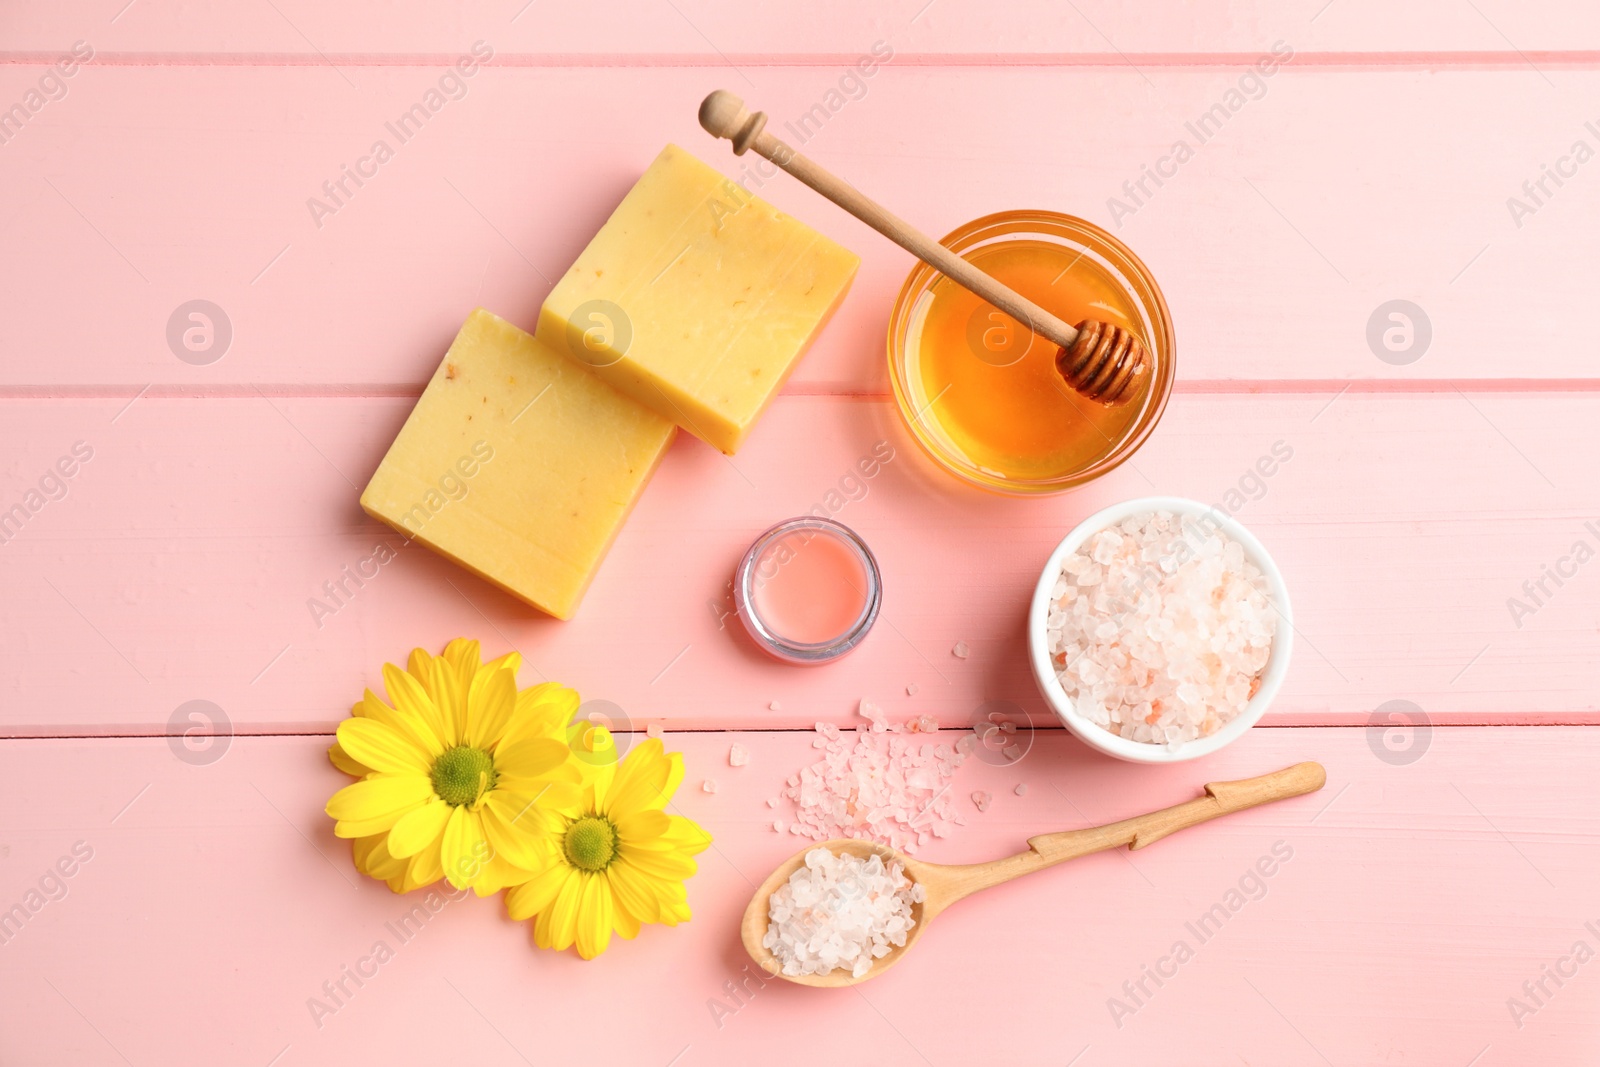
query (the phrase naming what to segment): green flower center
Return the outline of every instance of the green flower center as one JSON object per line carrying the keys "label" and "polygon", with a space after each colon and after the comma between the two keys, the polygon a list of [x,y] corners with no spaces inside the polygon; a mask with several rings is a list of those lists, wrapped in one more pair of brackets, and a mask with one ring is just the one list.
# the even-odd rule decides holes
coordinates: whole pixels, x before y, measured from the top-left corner
{"label": "green flower center", "polygon": [[616,853],[617,837],[616,830],[608,820],[597,816],[590,816],[578,820],[569,827],[565,835],[563,846],[566,857],[574,866],[587,871],[602,871],[610,864]]}
{"label": "green flower center", "polygon": [[480,749],[468,746],[457,746],[442,753],[434,762],[430,774],[433,789],[437,796],[450,805],[457,806],[471,804],[495,785],[497,775],[490,754]]}

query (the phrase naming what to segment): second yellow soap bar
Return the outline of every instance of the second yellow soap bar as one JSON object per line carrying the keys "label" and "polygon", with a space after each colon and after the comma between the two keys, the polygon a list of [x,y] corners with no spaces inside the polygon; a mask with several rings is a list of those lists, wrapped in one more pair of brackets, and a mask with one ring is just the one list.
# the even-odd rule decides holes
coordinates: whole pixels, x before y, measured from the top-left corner
{"label": "second yellow soap bar", "polygon": [[540,340],[591,366],[602,379],[726,453],[734,453],[845,294],[860,262],[857,256],[797,220],[782,213],[676,146],[669,145],[655,160],[545,301],[536,330]]}
{"label": "second yellow soap bar", "polygon": [[361,506],[373,516],[557,618],[570,619],[614,538],[675,435],[677,426],[605,385],[580,366],[504,320],[480,308],[471,314],[361,497]]}

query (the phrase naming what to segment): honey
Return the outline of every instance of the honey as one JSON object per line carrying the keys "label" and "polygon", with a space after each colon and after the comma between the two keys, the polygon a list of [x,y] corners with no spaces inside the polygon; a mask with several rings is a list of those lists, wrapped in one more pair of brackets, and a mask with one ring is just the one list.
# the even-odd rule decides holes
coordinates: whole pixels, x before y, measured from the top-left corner
{"label": "honey", "polygon": [[1119,242],[1090,224],[1065,216],[1036,212],[980,219],[947,238],[945,243],[1014,290],[1071,323],[1092,319],[1131,329],[1151,351],[1154,369],[1132,402],[1108,407],[1073,392],[1054,365],[1058,347],[929,267],[919,267],[908,280],[889,331],[891,371],[903,415],[921,445],[942,465],[973,482],[1003,491],[1036,492],[1070,488],[1120,463],[1143,441],[1164,406],[1172,377],[1172,339],[1164,302],[1144,268]]}

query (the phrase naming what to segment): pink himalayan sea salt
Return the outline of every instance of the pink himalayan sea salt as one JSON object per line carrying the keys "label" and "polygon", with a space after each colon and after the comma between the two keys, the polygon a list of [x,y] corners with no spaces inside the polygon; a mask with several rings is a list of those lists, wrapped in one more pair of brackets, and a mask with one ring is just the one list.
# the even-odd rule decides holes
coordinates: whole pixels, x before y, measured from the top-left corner
{"label": "pink himalayan sea salt", "polygon": [[953,743],[938,741],[938,722],[924,714],[904,724],[893,724],[876,704],[863,700],[858,709],[865,721],[854,730],[843,730],[831,723],[817,722],[820,760],[790,776],[782,796],[794,803],[794,819],[788,828],[790,834],[818,841],[840,838],[871,839],[912,854],[931,838],[945,838],[954,826],[964,825],[965,819],[954,811],[952,785],[956,771],[973,748],[974,738],[966,733]]}
{"label": "pink himalayan sea salt", "polygon": [[853,978],[864,978],[875,962],[905,943],[916,922],[913,906],[925,900],[925,888],[907,877],[900,863],[873,855],[864,860],[851,855],[837,855],[820,847],[807,852],[804,863],[769,898],[768,928],[762,943],[774,953],[784,975],[829,975],[834,969],[848,968]]}
{"label": "pink himalayan sea salt", "polygon": [[1131,740],[1177,747],[1190,740],[1211,734],[1239,715],[1256,691],[1276,634],[1277,618],[1267,595],[1266,579],[1238,542],[1187,517],[1181,519],[1166,511],[1133,516],[1094,534],[1065,559],[1054,586],[1046,624],[1047,646],[1058,678],[1078,713],[1101,727]]}

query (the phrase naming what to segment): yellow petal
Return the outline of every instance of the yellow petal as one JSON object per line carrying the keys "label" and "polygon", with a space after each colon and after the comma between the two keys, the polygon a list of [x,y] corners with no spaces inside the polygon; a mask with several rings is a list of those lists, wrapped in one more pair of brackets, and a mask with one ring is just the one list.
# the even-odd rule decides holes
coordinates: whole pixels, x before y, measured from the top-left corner
{"label": "yellow petal", "polygon": [[538,807],[574,815],[580,810],[592,810],[592,806],[585,803],[586,793],[581,785],[552,778],[526,780],[503,775],[494,792],[506,794],[508,800],[519,812],[525,810],[530,803]]}
{"label": "yellow petal", "polygon": [[516,698],[516,705],[505,738],[506,742],[539,736],[563,738],[567,727],[581,702],[577,692],[557,683],[547,682],[519,691]]}
{"label": "yellow petal", "polygon": [[363,717],[384,723],[412,740],[433,760],[445,749],[442,741],[424,719],[414,714],[399,711],[386,704],[371,690],[367,688],[361,702],[357,704],[352,713],[354,717]]}
{"label": "yellow petal", "polygon": [[633,840],[629,842],[629,848],[653,851],[673,851],[688,855],[695,855],[705,850],[712,842],[710,835],[696,823],[683,816],[668,816],[668,828],[655,838]]}
{"label": "yellow petal", "polygon": [[326,750],[331,763],[342,772],[353,777],[361,778],[371,773],[371,769],[350,758],[350,757],[337,742]]}
{"label": "yellow petal", "polygon": [[491,855],[484,837],[480,816],[463,805],[453,809],[443,832],[441,859],[447,880],[457,888],[469,888],[481,874]]}
{"label": "yellow petal", "polygon": [[385,664],[383,670],[386,688],[392,702],[397,710],[406,715],[414,716],[426,726],[442,745],[441,749],[451,747],[457,743],[448,723],[433,699],[415,677],[389,664]]}
{"label": "yellow petal", "polygon": [[640,922],[657,922],[660,911],[660,902],[650,881],[629,865],[624,857],[608,866],[605,874],[610,884],[618,909]]}
{"label": "yellow petal", "polygon": [[346,719],[337,726],[338,743],[351,758],[379,773],[400,774],[409,773],[427,775],[432,761],[412,740],[389,726],[375,720],[363,717]]}
{"label": "yellow petal", "polygon": [[495,895],[505,889],[519,886],[536,876],[537,872],[516,867],[500,855],[494,855],[486,866],[479,882],[473,886],[474,892],[481,898]]}
{"label": "yellow petal", "polygon": [[335,836],[342,839],[358,838],[372,835],[385,834],[401,817],[421,804],[415,804],[391,813],[366,819],[348,819],[336,821],[334,828]]}
{"label": "yellow petal", "polygon": [[613,896],[613,921],[615,930],[618,936],[624,939],[631,940],[637,936],[641,928],[641,924],[639,920],[625,911]]}
{"label": "yellow petal", "polygon": [[424,774],[379,774],[344,787],[332,796],[326,806],[326,813],[333,819],[354,821],[376,819],[393,813],[395,818],[414,807],[418,806],[432,795],[432,784]]}
{"label": "yellow petal", "polygon": [[387,851],[385,844],[387,835],[379,834],[352,840],[352,853],[354,864],[359,871],[373,878],[386,881],[402,873],[407,865],[402,861],[394,859]]}
{"label": "yellow petal", "polygon": [[499,747],[494,754],[494,764],[498,772],[512,777],[532,779],[542,777],[563,764],[569,757],[570,751],[566,745],[553,739],[541,738],[518,741],[512,745]]}
{"label": "yellow petal", "polygon": [[573,869],[557,862],[528,881],[509,890],[506,897],[507,913],[512,919],[521,921],[542,913],[549,908],[567,880],[579,877]]}
{"label": "yellow petal", "polygon": [[446,724],[446,734],[451,745],[463,744],[466,735],[467,717],[466,693],[468,683],[461,678],[454,666],[441,657],[432,661],[432,682],[429,689]]}
{"label": "yellow petal", "polygon": [[511,651],[495,659],[484,663],[480,671],[492,671],[502,669],[510,669],[514,677],[519,671],[523,660],[519,652]]}
{"label": "yellow petal", "polygon": [[631,813],[615,819],[619,840],[622,844],[632,847],[647,845],[659,838],[671,828],[670,818],[662,812],[654,810],[645,810]]}
{"label": "yellow petal", "polygon": [[616,776],[616,762],[612,762],[600,765],[591,765],[579,757],[577,761],[583,773],[583,781],[589,801],[588,806],[589,810],[602,812],[606,810],[605,804]]}
{"label": "yellow petal", "polygon": [[688,856],[696,856],[710,848],[710,835],[699,823],[681,816],[669,816],[670,827],[654,843],[679,849]]}
{"label": "yellow petal", "polygon": [[429,845],[438,841],[451,814],[451,806],[434,796],[421,807],[408,813],[395,823],[389,832],[387,848],[391,855],[401,858],[412,857]]}
{"label": "yellow petal", "polygon": [[584,883],[590,876],[574,872],[571,877],[566,879],[552,904],[540,913],[535,925],[535,941],[542,947],[564,950],[571,946],[576,936],[578,905],[584,890]]}
{"label": "yellow petal", "polygon": [[576,922],[576,942],[579,954],[583,959],[593,959],[605,950],[609,943],[613,927],[612,898],[608,882],[605,878],[592,875],[584,879],[584,889],[579,904]]}
{"label": "yellow petal", "polygon": [[442,850],[442,834],[440,839],[425,847],[410,859],[406,879],[411,888],[418,888],[438,882],[444,875],[441,858]]}
{"label": "yellow petal", "polygon": [[618,768],[601,810],[615,818],[637,811],[663,808],[682,776],[681,759],[677,754],[665,755],[660,739],[650,738],[633,749]]}
{"label": "yellow petal", "polygon": [[654,851],[646,849],[632,849],[625,853],[627,861],[632,867],[645,874],[668,881],[681,881],[693,875],[697,869],[695,861],[680,853],[667,851]]}
{"label": "yellow petal", "polygon": [[480,644],[476,639],[456,638],[449,642],[441,656],[456,669],[459,677],[469,679],[476,673],[481,663],[481,653]]}
{"label": "yellow petal", "polygon": [[[528,824],[520,822],[514,825],[510,820],[501,818],[495,804],[485,804],[479,815],[486,838],[496,857],[503,857],[506,861],[519,868],[532,871],[542,866],[545,858],[538,847],[537,841]],[[518,814],[513,810],[512,818]]]}
{"label": "yellow petal", "polygon": [[482,748],[488,748],[500,742],[513,713],[516,699],[515,675],[507,670],[480,671],[472,681],[466,702],[467,716],[466,743]]}

